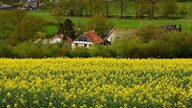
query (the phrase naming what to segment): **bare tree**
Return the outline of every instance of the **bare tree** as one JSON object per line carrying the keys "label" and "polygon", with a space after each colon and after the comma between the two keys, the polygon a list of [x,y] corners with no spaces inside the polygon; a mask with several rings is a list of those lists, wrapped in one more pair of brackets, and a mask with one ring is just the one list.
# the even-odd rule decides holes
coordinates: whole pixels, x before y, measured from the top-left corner
{"label": "bare tree", "polygon": [[120,17],[123,18],[123,14],[125,11],[127,7],[127,1],[129,0],[118,0],[120,4]]}

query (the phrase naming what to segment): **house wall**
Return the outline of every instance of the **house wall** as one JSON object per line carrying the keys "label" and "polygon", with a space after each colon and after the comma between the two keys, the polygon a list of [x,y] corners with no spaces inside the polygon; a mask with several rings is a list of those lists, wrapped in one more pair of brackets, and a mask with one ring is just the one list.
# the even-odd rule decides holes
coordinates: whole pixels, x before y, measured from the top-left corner
{"label": "house wall", "polygon": [[73,41],[72,46],[72,48],[77,47],[85,47],[90,48],[88,47],[92,46],[93,43],[92,42],[82,41]]}
{"label": "house wall", "polygon": [[113,33],[106,39],[110,42],[112,42],[115,37]]}
{"label": "house wall", "polygon": [[50,44],[61,43],[62,41],[62,39],[60,38],[56,38],[51,40],[50,39]]}

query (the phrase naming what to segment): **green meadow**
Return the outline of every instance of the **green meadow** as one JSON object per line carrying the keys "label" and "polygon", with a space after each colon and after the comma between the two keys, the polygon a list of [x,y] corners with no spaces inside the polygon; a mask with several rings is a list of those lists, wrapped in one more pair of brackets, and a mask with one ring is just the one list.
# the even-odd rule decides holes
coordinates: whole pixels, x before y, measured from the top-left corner
{"label": "green meadow", "polygon": [[[172,19],[155,19],[151,20],[147,19],[140,19],[126,18],[122,19],[118,18],[107,18],[107,20],[108,22],[113,24],[116,28],[127,29],[136,29],[145,25],[153,25],[160,26],[172,24],[176,24],[178,27],[181,23],[183,33],[184,32],[189,32],[191,30],[192,26],[192,19],[190,18]],[[58,21],[56,17],[49,15],[51,14],[47,11],[31,11],[27,14],[33,14],[31,15],[39,16],[43,18],[48,22],[48,26],[46,27],[45,31],[48,36],[54,35],[56,33],[57,29],[57,23]],[[74,24],[81,23],[83,25],[85,25],[90,18],[91,17],[73,17],[63,16],[62,18],[61,16],[61,21],[63,21],[67,18],[71,19]]]}

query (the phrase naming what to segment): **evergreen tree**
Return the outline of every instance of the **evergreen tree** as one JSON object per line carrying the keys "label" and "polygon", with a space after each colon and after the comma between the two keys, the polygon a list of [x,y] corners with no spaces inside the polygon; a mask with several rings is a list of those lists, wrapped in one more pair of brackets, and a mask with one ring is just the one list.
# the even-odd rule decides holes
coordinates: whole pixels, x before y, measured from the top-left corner
{"label": "evergreen tree", "polygon": [[63,22],[65,23],[60,23],[59,26],[58,34],[60,34],[60,33],[70,37],[73,39],[75,39],[76,38],[75,33],[72,22],[70,19],[67,19]]}

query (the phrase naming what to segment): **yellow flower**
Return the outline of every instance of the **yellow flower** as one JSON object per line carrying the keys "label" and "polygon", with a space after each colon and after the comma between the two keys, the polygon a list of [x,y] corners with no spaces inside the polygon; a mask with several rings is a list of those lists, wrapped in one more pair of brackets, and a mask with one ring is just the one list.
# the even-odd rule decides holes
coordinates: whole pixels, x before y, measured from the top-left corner
{"label": "yellow flower", "polygon": [[7,95],[8,99],[9,98],[12,96],[10,92],[8,92]]}
{"label": "yellow flower", "polygon": [[7,105],[7,108],[11,108],[11,105]]}
{"label": "yellow flower", "polygon": [[192,88],[189,89],[189,94],[192,94]]}
{"label": "yellow flower", "polygon": [[53,107],[53,103],[51,102],[50,101],[48,106],[50,107]]}
{"label": "yellow flower", "polygon": [[3,98],[2,103],[6,103],[6,99],[4,99]]}
{"label": "yellow flower", "polygon": [[32,103],[37,104],[40,102],[37,100]]}
{"label": "yellow flower", "polygon": [[73,103],[72,108],[76,108],[76,104],[74,104]]}
{"label": "yellow flower", "polygon": [[18,104],[16,102],[14,105],[14,108],[17,108],[18,106]]}

